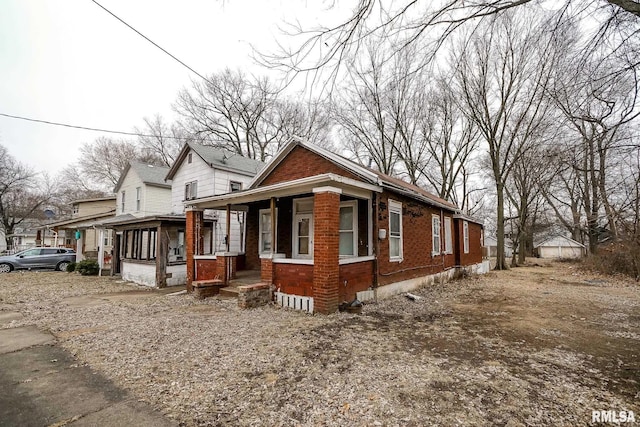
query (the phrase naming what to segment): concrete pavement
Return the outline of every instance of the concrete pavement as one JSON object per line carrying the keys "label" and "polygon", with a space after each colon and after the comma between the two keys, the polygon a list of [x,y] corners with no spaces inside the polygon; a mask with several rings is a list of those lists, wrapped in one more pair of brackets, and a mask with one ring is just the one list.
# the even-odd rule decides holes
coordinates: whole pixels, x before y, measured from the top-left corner
{"label": "concrete pavement", "polygon": [[[134,426],[174,426],[178,424],[156,412],[149,406],[134,399],[103,376],[80,364],[65,350],[55,344],[55,337],[32,326],[0,329],[0,426]],[[22,317],[18,312],[0,312],[0,326]]]}

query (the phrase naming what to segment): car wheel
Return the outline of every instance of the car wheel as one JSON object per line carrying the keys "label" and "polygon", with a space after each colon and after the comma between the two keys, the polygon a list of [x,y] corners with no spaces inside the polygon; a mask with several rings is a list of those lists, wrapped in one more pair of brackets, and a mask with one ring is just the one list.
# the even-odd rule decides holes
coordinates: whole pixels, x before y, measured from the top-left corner
{"label": "car wheel", "polygon": [[58,264],[56,268],[56,269],[60,271],[65,271],[67,270],[67,266],[71,263],[67,261],[63,261],[59,263]]}
{"label": "car wheel", "polygon": [[0,273],[8,273],[12,271],[13,269],[12,265],[10,264],[4,263],[0,263]]}

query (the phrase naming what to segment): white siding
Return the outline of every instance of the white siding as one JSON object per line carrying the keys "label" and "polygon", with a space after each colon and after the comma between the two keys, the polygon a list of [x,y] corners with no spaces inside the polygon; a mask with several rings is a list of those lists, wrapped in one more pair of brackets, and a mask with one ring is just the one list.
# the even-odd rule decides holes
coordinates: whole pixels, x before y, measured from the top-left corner
{"label": "white siding", "polygon": [[[132,168],[130,168],[125,177],[117,194],[117,214],[131,214],[138,217],[166,214],[170,212],[171,208],[171,189],[145,185]],[[140,210],[136,210],[136,188],[141,187]],[[125,209],[123,213],[122,209],[122,192],[125,191]]]}
{"label": "white siding", "polygon": [[143,207],[145,216],[164,214],[167,214],[171,212],[171,188],[167,188],[145,185],[143,188],[143,195],[144,203]]}
{"label": "white siding", "polygon": [[[252,177],[222,170],[214,170],[194,152],[190,150],[193,163],[188,163],[188,153],[172,178],[171,205],[172,213],[179,214],[184,214],[185,185],[189,182],[197,181],[197,197],[200,198],[230,192],[230,181],[241,182],[244,189],[248,187]],[[226,211],[217,211],[207,210],[204,214],[211,215],[217,212],[218,220],[216,226],[216,238],[214,244],[214,251],[226,251],[226,246],[224,242],[224,237],[226,233]],[[230,251],[240,252],[240,224],[237,219],[236,212],[231,212],[231,240]]]}
{"label": "white siding", "polygon": [[241,182],[244,190],[250,184],[252,177],[222,170],[214,170],[193,151],[189,151],[192,155],[192,163],[188,164],[188,154],[177,170],[172,181],[172,193],[171,198],[172,212],[176,214],[180,214],[184,213],[184,201],[185,183],[190,182],[197,181],[197,198],[204,197],[230,192],[230,181]]}
{"label": "white siding", "polygon": [[122,270],[121,275],[123,280],[151,287],[156,287],[156,267],[155,263],[151,264],[145,264],[122,261]]}

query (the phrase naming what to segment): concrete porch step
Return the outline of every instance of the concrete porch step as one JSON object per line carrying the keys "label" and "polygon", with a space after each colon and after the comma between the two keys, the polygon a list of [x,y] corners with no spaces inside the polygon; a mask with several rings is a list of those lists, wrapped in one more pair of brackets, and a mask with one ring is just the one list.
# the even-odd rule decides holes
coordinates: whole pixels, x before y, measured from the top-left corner
{"label": "concrete porch step", "polygon": [[219,294],[218,294],[220,297],[237,298],[239,293],[238,288],[237,286],[226,286],[228,287],[221,288]]}

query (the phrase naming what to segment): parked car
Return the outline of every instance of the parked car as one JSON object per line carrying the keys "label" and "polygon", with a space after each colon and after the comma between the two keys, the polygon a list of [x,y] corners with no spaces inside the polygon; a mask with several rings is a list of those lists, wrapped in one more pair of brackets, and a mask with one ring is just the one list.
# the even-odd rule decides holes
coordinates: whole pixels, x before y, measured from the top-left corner
{"label": "parked car", "polygon": [[43,248],[38,247],[25,250],[12,255],[0,256],[0,273],[7,273],[19,269],[52,268],[57,270],[64,271],[71,262],[75,262],[76,256],[75,251],[71,249],[59,248]]}

